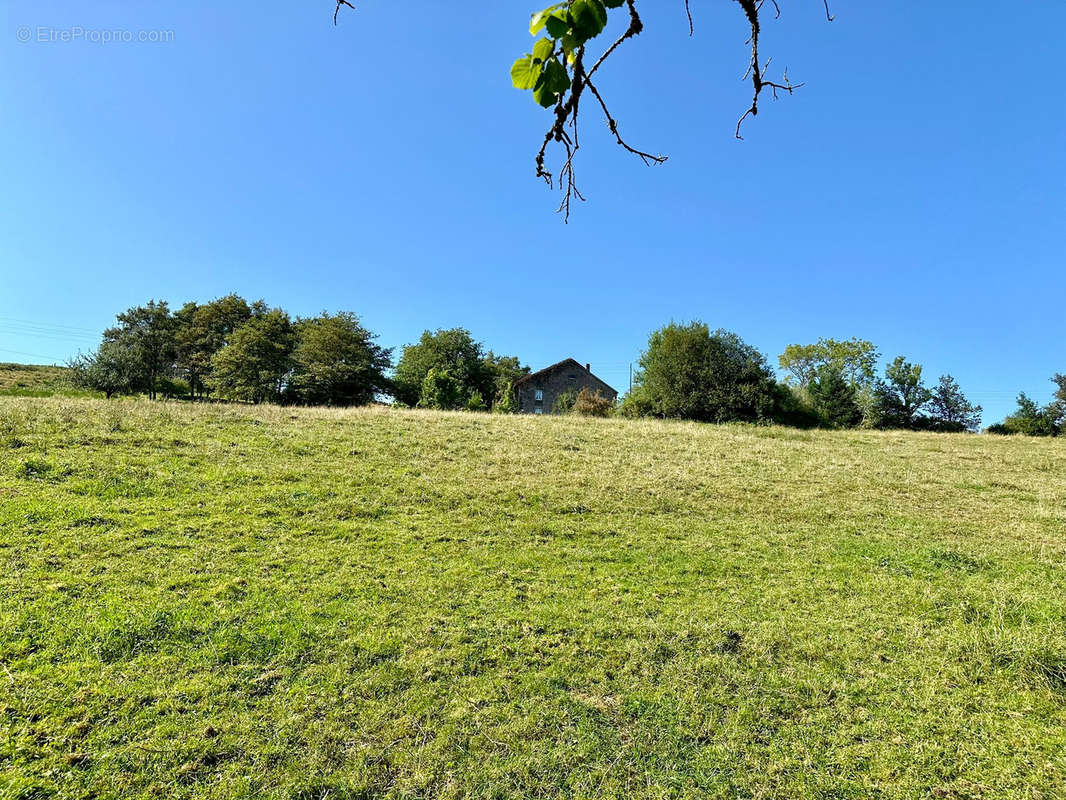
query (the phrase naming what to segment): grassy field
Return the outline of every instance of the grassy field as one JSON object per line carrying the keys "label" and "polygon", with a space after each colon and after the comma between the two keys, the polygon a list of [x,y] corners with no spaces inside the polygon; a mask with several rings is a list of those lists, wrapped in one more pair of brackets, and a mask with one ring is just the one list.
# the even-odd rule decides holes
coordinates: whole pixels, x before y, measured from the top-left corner
{"label": "grassy field", "polygon": [[0,408],[0,798],[590,798],[1057,798],[1066,796],[1066,441],[865,432],[806,432],[777,428],[407,412],[303,410],[8,397]]}
{"label": "grassy field", "polygon": [[91,392],[78,390],[72,387],[68,379],[69,370],[65,367],[8,363],[0,363],[0,397],[46,397],[58,395],[71,396],[91,396]]}

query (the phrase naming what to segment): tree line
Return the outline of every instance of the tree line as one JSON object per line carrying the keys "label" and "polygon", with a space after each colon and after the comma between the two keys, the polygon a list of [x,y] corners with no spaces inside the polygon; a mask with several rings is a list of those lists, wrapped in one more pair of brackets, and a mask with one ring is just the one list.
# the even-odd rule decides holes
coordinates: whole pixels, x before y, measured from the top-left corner
{"label": "tree line", "polygon": [[[463,328],[423,332],[418,341],[403,348],[394,364],[392,348],[384,348],[353,312],[292,318],[288,312],[232,294],[204,304],[190,302],[173,312],[165,301],[152,301],[117,315],[115,326],[107,329],[97,350],[70,361],[74,382],[110,396],[121,394],[309,405],[354,406],[378,401],[411,407],[508,413],[517,410],[513,385],[531,371],[517,356],[496,355]],[[556,412],[684,419],[706,422],[769,422],[800,427],[907,429],[943,432],[978,431],[983,409],[969,402],[952,375],[941,375],[935,384],[927,385],[922,366],[899,355],[877,374],[881,354],[871,341],[822,339],[812,344],[790,344],[777,360],[785,380],[778,380],[763,354],[735,334],[697,321],[685,324],[671,323],[652,333],[629,392],[616,408],[593,395],[559,405]],[[1017,412],[988,432],[1054,436],[1066,431],[1066,376],[1057,374],[1054,400],[1042,407],[1022,393]]]}
{"label": "tree line", "polygon": [[112,396],[122,394],[146,394],[151,400],[160,397],[310,405],[357,406],[388,398],[405,405],[449,409],[487,410],[497,406],[507,407],[511,383],[530,371],[515,358],[487,352],[464,328],[424,333],[419,342],[405,347],[393,371],[392,349],[381,347],[352,311],[293,319],[287,311],[232,294],[204,304],[190,302],[173,312],[166,301],[152,301],[117,314],[116,325],[105,330],[97,350],[74,358],[69,364],[75,384]]}
{"label": "tree line", "polygon": [[653,333],[641,360],[634,389],[621,404],[622,413],[638,416],[672,417],[711,422],[773,422],[801,427],[908,429],[947,432],[977,431],[983,410],[968,401],[951,375],[942,376],[934,387],[925,386],[922,367],[899,356],[887,365],[882,377],[875,373],[880,354],[872,342],[856,339],[841,341],[822,339],[811,345],[790,344],[779,357],[779,366],[786,374],[785,381],[777,381],[764,356],[734,333],[722,330],[713,331],[704,323],[670,324]]}

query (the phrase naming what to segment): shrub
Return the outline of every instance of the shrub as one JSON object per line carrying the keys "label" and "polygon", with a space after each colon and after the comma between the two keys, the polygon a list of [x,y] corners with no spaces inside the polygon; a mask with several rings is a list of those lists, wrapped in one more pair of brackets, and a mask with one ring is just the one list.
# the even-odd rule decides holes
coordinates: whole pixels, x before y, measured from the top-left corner
{"label": "shrub", "polygon": [[468,411],[477,412],[489,410],[481,394],[476,391],[472,391],[469,396],[466,403],[466,408]]}
{"label": "shrub", "polygon": [[574,408],[575,403],[578,395],[576,391],[572,389],[558,395],[553,402],[552,409],[552,414],[563,414],[571,412]]}
{"label": "shrub", "polygon": [[499,398],[492,408],[493,413],[517,413],[518,409],[513,383],[508,383],[505,389],[500,393]]}
{"label": "shrub", "polygon": [[805,389],[778,383],[774,385],[775,407],[772,420],[777,424],[805,429],[817,427],[821,424],[821,419],[811,403],[810,397]]}
{"label": "shrub", "polygon": [[428,371],[423,381],[421,391],[421,398],[418,404],[420,407],[445,410],[452,410],[460,408],[461,396],[460,386],[458,382],[448,370],[439,370],[435,367]]}
{"label": "shrub", "polygon": [[615,407],[614,402],[603,396],[599,390],[594,393],[583,387],[575,397],[572,407],[572,413],[583,416],[606,417],[612,413]]}
{"label": "shrub", "polygon": [[157,393],[165,398],[184,398],[189,397],[191,393],[189,385],[186,381],[178,379],[162,378],[157,379]]}

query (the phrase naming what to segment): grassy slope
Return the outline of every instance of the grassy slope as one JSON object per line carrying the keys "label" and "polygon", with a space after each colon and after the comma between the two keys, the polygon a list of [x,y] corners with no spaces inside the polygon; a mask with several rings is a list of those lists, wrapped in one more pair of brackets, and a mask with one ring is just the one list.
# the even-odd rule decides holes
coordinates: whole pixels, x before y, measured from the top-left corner
{"label": "grassy slope", "polygon": [[1062,797],[1066,787],[1066,441],[904,434],[802,432],[782,429],[395,412],[177,406],[128,401],[6,399],[0,410],[0,795],[87,797],[801,797]]}
{"label": "grassy slope", "polygon": [[68,379],[68,369],[64,367],[7,363],[0,363],[0,397],[7,396],[41,397],[57,395],[78,396],[87,396],[92,393],[73,389]]}

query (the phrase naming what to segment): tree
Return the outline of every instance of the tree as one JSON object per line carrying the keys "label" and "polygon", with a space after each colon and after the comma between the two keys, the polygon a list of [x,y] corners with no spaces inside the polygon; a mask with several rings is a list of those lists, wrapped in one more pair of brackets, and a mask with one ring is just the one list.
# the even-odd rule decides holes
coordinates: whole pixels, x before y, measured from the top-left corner
{"label": "tree", "polygon": [[857,388],[846,379],[841,368],[833,364],[825,364],[818,371],[814,380],[809,383],[808,392],[814,407],[824,424],[834,427],[853,427],[862,420],[862,413],[856,401]]}
{"label": "tree", "polygon": [[456,383],[458,392],[465,402],[473,394],[478,394],[486,405],[493,406],[505,399],[513,383],[529,372],[529,368],[522,365],[517,357],[499,356],[490,351],[486,354],[482,344],[476,341],[466,329],[454,328],[434,332],[424,331],[418,342],[403,348],[393,377],[394,395],[397,401],[409,406],[420,405],[425,380],[431,369],[447,373]]}
{"label": "tree", "polygon": [[[229,341],[235,331],[253,316],[253,308],[242,298],[234,293],[202,305],[193,302],[187,303],[175,314],[176,331],[175,336],[177,365],[187,381],[193,397],[206,395],[210,378],[212,359]],[[255,306],[263,314],[266,309],[261,302]]]}
{"label": "tree", "polygon": [[432,367],[425,376],[420,392],[420,399],[418,403],[419,407],[442,410],[456,410],[467,399],[463,397],[459,381],[445,368]]}
{"label": "tree", "polygon": [[932,390],[928,406],[928,412],[924,424],[932,430],[943,432],[956,432],[977,431],[981,423],[982,408],[971,404],[963,394],[958,384],[951,375],[940,376],[938,385]]}
{"label": "tree", "polygon": [[907,362],[903,356],[899,356],[885,369],[885,380],[879,382],[875,388],[881,427],[915,429],[919,426],[919,413],[932,397],[932,393],[922,384],[922,365]]}
{"label": "tree", "polygon": [[641,356],[632,394],[626,401],[626,413],[666,418],[679,418],[709,422],[770,420],[775,410],[775,383],[761,354],[733,333],[722,330],[711,333],[707,325],[698,321],[685,325],[672,323],[654,332],[649,339],[648,349]]}
{"label": "tree", "polygon": [[124,352],[122,358],[129,361],[134,367],[131,389],[145,391],[151,399],[155,399],[158,380],[172,371],[175,357],[174,319],[166,302],[152,300],[145,305],[131,308],[117,316],[118,325],[106,330],[103,335],[104,344],[109,344],[108,353]]}
{"label": "tree", "polygon": [[288,314],[279,308],[255,315],[233,333],[228,344],[212,358],[211,386],[225,398],[258,403],[271,401],[276,402],[281,399],[292,369],[292,354],[295,343],[294,329]]}
{"label": "tree", "polygon": [[531,372],[530,367],[521,364],[520,359],[514,356],[497,356],[490,350],[483,362],[493,374],[494,390],[491,406],[507,400],[509,393],[513,391],[513,385]]}
{"label": "tree", "polygon": [[[574,164],[579,147],[577,131],[581,103],[587,89],[602,112],[606,126],[620,147],[639,158],[647,166],[666,163],[667,156],[643,151],[628,144],[623,138],[601,90],[592,79],[622,44],[640,34],[645,29],[637,7],[646,8],[647,0],[563,0],[533,14],[529,28],[530,34],[537,38],[531,52],[518,59],[511,68],[512,83],[518,89],[531,91],[535,103],[553,112],[553,119],[536,156],[536,176],[545,180],[549,187],[556,185],[554,175],[546,168],[547,150],[554,143],[561,147],[563,162],[557,179],[564,196],[559,208],[569,220],[571,201],[584,199],[575,185]],[[779,81],[771,80],[765,72],[771,60],[760,55],[760,38],[766,18],[761,0],[736,0],[742,11],[750,52],[746,76],[751,79],[753,90],[752,102],[736,123],[735,138],[741,139],[741,126],[747,118],[758,116],[763,91],[769,90],[775,100],[780,92],[790,94],[803,84],[792,84],[786,69]],[[623,33],[604,48],[597,57],[586,48],[606,30],[610,13],[615,9],[628,16],[628,24]],[[342,5],[355,8],[351,0],[335,0],[334,21],[336,25]],[[690,35],[694,30],[689,0],[681,0],[688,17]],[[824,0],[826,19],[832,20],[828,0]],[[773,8],[779,16],[780,9],[775,2]]]}
{"label": "tree", "polygon": [[1052,403],[1048,408],[1049,413],[1055,425],[1061,430],[1066,428],[1066,374],[1056,374],[1052,379],[1057,387]]}
{"label": "tree", "polygon": [[340,406],[365,405],[373,401],[375,396],[389,392],[391,385],[385,373],[391,366],[391,350],[380,347],[375,341],[376,336],[362,326],[355,314],[343,311],[333,316],[325,312],[317,317],[298,320],[295,326],[296,343],[292,358],[293,366],[290,388],[295,398],[306,404],[322,404]]}
{"label": "tree", "polygon": [[[1059,418],[1058,400],[1042,408],[1036,402],[1023,392],[1018,397],[1018,409],[1000,424],[992,426],[987,430],[991,433],[1006,434],[1015,434],[1038,437],[1048,437],[1060,435],[1063,431]],[[1060,376],[1056,376],[1057,383]]]}
{"label": "tree", "polygon": [[104,341],[94,353],[78,356],[68,364],[71,371],[71,381],[75,386],[101,392],[109,399],[117,394],[127,394],[133,392],[138,381],[140,366],[137,356],[129,347],[118,341]]}
{"label": "tree", "polygon": [[786,381],[806,388],[816,379],[820,370],[825,367],[830,367],[841,372],[850,385],[858,387],[874,383],[876,364],[880,354],[872,342],[853,337],[849,340],[819,339],[817,343],[807,345],[791,344],[779,357],[779,366],[787,372]]}

